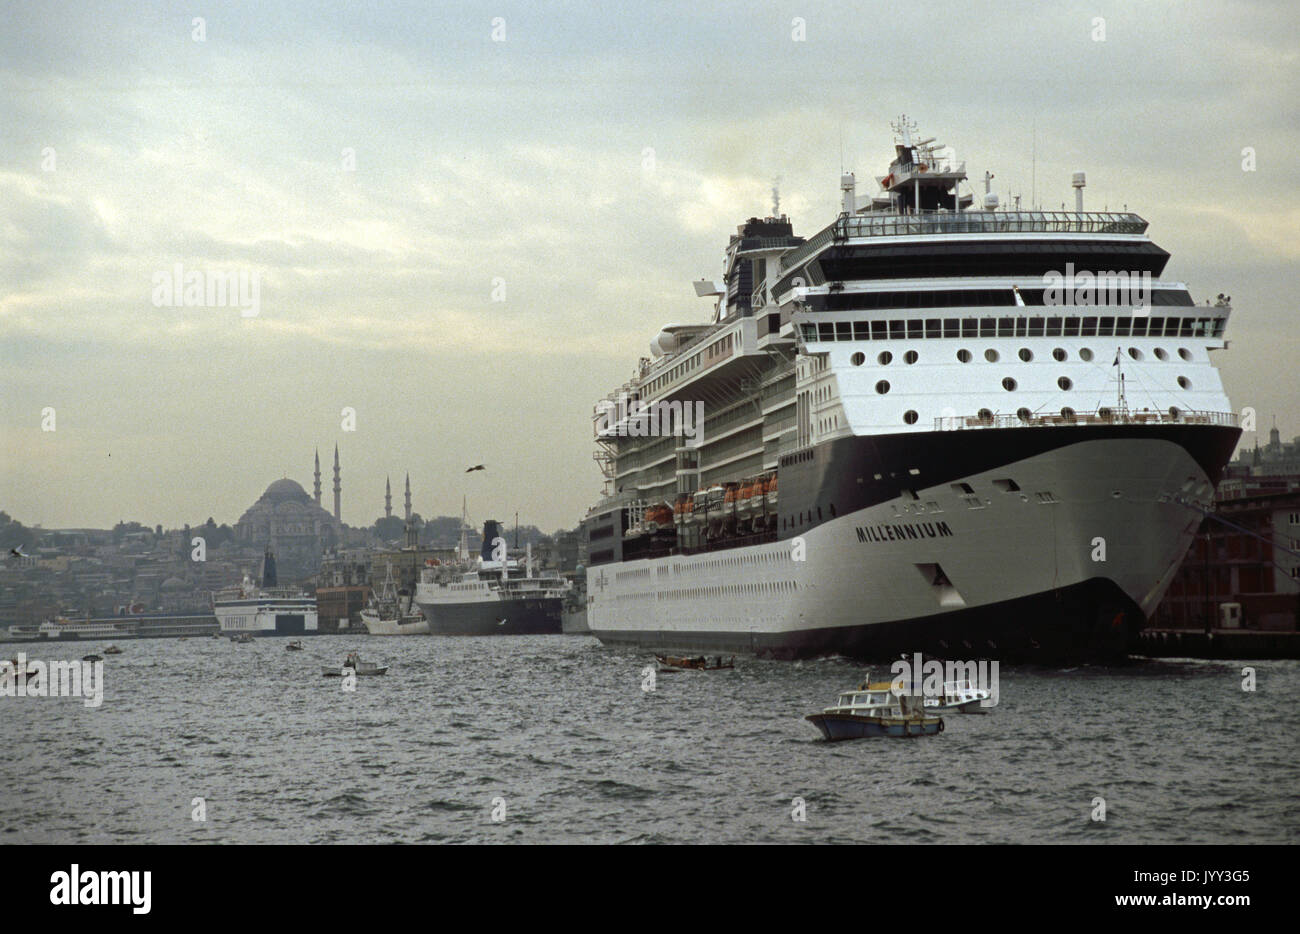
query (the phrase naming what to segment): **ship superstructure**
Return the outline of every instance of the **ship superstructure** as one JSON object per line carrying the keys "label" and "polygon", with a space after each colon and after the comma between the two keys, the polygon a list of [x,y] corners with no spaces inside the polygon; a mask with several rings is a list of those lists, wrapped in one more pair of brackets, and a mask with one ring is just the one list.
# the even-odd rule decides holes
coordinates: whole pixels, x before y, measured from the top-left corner
{"label": "ship superstructure", "polygon": [[588,625],[605,643],[788,656],[833,652],[866,656],[921,650],[949,656],[1091,656],[1117,653],[1154,610],[1189,544],[1213,489],[1240,433],[1210,353],[1224,347],[1229,303],[1195,306],[1185,284],[1160,278],[1170,255],[1147,237],[1147,222],[1135,213],[1083,211],[1083,173],[1075,175],[1076,211],[1001,210],[987,176],[978,208],[964,170],[904,119],[896,127],[895,155],[875,194],[859,203],[854,175],[841,179],[842,211],[828,226],[804,241],[785,216],[749,219],[727,245],[722,283],[696,282],[696,293],[716,300],[712,323],[664,327],[629,381],[595,406],[596,456],[607,476],[603,499],[583,520],[588,548]]}

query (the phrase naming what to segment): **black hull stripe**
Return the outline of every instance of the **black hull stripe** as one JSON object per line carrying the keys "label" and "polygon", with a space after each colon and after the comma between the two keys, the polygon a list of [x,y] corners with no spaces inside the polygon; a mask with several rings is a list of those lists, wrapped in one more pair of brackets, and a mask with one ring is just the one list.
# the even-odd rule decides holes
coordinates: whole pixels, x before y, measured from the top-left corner
{"label": "black hull stripe", "polygon": [[779,469],[779,523],[779,538],[786,539],[803,534],[830,519],[891,501],[908,489],[915,490],[957,481],[1036,456],[1092,441],[1170,442],[1183,448],[1205,473],[1211,483],[1216,485],[1241,433],[1239,428],[1203,425],[1104,425],[1100,426],[989,428],[839,438],[795,455]]}
{"label": "black hull stripe", "polygon": [[592,633],[609,646],[631,646],[659,652],[750,654],[784,660],[834,654],[884,663],[917,651],[943,658],[969,660],[987,658],[1010,662],[1078,662],[1082,660],[1113,660],[1125,657],[1129,643],[1145,622],[1139,607],[1110,580],[1099,578],[1071,586],[985,606],[913,619],[845,627],[816,628],[776,633],[698,630],[683,632],[629,632],[597,629]]}

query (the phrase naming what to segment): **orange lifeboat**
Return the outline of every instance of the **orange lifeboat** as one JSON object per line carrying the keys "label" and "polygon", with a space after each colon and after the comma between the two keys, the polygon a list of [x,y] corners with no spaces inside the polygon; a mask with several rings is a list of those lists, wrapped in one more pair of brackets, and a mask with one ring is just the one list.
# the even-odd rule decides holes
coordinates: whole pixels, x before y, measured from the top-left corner
{"label": "orange lifeboat", "polygon": [[741,486],[739,492],[739,500],[743,503],[751,499],[755,492],[755,481],[747,480]]}

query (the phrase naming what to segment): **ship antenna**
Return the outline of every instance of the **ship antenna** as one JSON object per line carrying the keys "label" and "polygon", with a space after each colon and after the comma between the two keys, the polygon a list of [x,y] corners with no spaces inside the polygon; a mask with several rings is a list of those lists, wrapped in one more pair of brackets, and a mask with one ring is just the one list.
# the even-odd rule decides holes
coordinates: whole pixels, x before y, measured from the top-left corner
{"label": "ship antenna", "polygon": [[1032,122],[1031,163],[1031,201],[1030,210],[1036,210],[1037,201],[1036,198],[1036,114]]}

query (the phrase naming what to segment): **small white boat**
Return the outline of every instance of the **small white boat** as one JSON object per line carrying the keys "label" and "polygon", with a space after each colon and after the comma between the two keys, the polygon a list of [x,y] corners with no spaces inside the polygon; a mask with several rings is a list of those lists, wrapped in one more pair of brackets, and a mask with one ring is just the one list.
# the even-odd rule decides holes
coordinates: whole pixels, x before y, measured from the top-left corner
{"label": "small white boat", "polygon": [[358,653],[354,651],[348,655],[343,666],[336,668],[327,666],[322,668],[322,676],[327,677],[341,677],[350,671],[357,676],[372,676],[385,675],[390,666],[377,664],[361,660]]}
{"label": "small white boat", "polygon": [[927,709],[934,712],[957,712],[965,714],[988,714],[991,709],[991,692],[987,689],[977,687],[969,679],[960,681],[945,682],[940,697],[926,697],[924,702]]}

